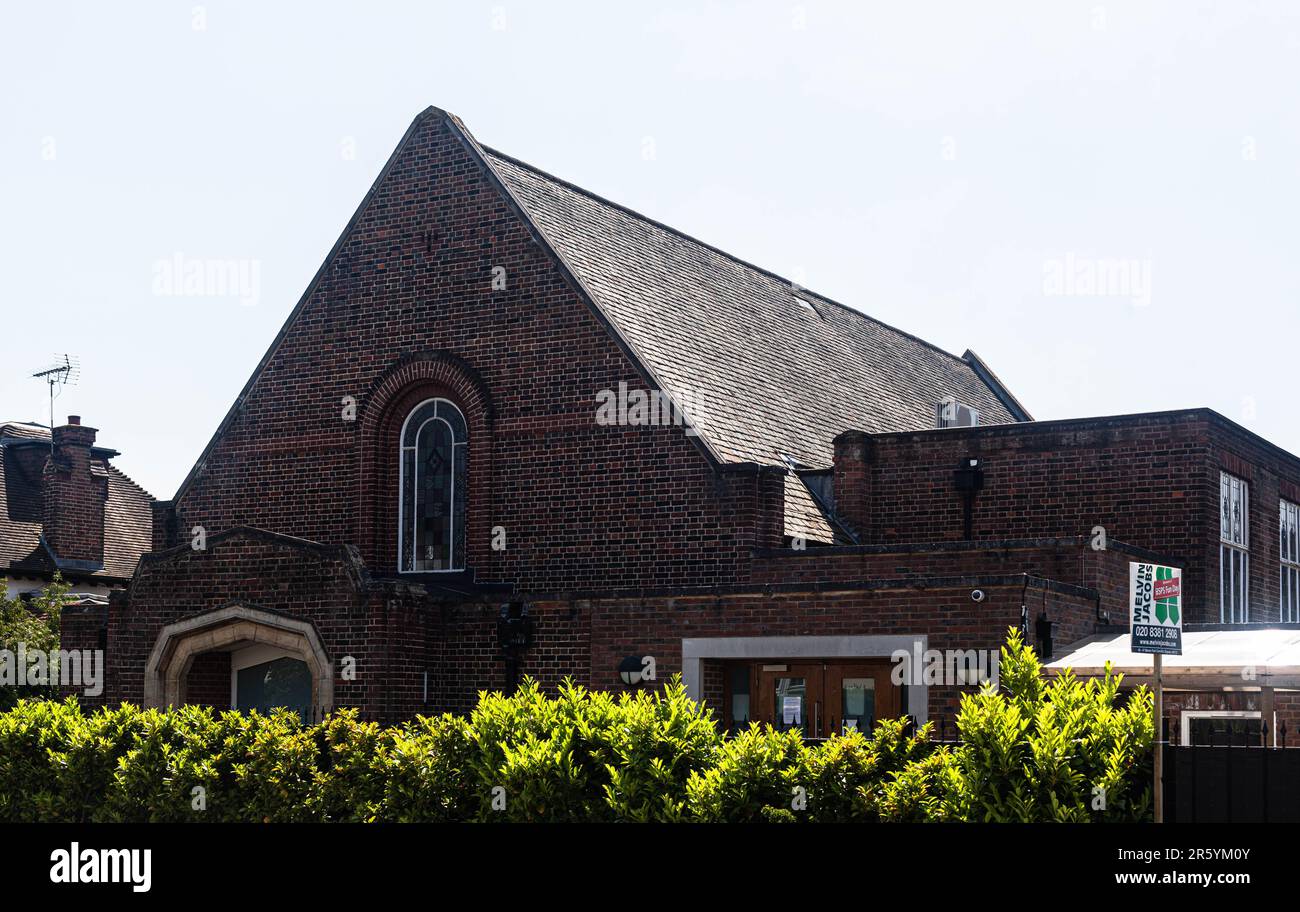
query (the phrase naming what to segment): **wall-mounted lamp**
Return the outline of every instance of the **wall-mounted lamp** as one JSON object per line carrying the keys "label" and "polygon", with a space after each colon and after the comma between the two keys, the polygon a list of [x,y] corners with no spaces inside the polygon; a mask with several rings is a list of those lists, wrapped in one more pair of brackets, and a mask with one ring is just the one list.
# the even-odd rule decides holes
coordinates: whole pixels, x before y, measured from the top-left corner
{"label": "wall-mounted lamp", "polygon": [[511,602],[503,605],[497,623],[497,631],[498,645],[506,665],[507,683],[512,692],[518,687],[518,671],[523,652],[533,643],[533,620],[529,615],[528,606],[521,602]]}
{"label": "wall-mounted lamp", "polygon": [[965,540],[973,539],[973,508],[976,495],[983,488],[984,476],[979,457],[965,457],[954,472],[956,489],[962,495],[964,511],[963,523]]}
{"label": "wall-mounted lamp", "polygon": [[627,656],[619,662],[618,669],[619,675],[623,683],[629,686],[634,686],[646,681],[652,681],[656,679],[655,659],[651,656],[634,656]]}

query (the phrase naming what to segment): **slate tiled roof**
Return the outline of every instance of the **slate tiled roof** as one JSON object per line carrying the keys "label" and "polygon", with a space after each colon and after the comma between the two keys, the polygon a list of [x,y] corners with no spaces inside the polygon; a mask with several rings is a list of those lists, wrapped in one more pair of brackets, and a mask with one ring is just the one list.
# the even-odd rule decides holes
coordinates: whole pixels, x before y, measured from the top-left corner
{"label": "slate tiled roof", "polygon": [[831,465],[834,435],[851,428],[871,432],[934,428],[938,401],[949,396],[981,410],[981,425],[1023,420],[978,373],[973,363],[807,290],[793,288],[790,282],[493,150],[484,149],[488,163],[594,298],[596,303],[660,384],[687,407],[703,437],[722,461],[780,465],[784,455],[816,468]]}
{"label": "slate tiled roof", "polygon": [[[40,471],[44,464],[43,448],[26,442],[49,440],[49,430],[41,426],[15,422],[0,422],[0,440],[11,440],[0,448],[0,569],[0,573],[11,568],[37,574],[52,574],[56,568],[51,553],[41,545],[42,495]],[[91,575],[124,580],[132,575],[141,555],[152,549],[152,497],[101,455],[92,457],[92,470],[107,475],[108,496],[105,506],[104,569]]]}
{"label": "slate tiled roof", "polygon": [[784,481],[784,534],[791,538],[800,537],[807,541],[825,544],[851,544],[833,517],[817,503],[799,476],[792,472],[786,475]]}

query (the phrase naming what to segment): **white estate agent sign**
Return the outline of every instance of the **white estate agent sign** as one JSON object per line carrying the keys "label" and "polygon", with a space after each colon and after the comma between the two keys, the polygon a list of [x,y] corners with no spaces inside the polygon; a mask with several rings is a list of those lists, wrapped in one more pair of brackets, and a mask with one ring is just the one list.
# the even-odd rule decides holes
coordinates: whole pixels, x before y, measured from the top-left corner
{"label": "white estate agent sign", "polygon": [[1181,593],[1181,569],[1148,563],[1130,562],[1130,617],[1131,651],[1135,653],[1181,655],[1182,614]]}

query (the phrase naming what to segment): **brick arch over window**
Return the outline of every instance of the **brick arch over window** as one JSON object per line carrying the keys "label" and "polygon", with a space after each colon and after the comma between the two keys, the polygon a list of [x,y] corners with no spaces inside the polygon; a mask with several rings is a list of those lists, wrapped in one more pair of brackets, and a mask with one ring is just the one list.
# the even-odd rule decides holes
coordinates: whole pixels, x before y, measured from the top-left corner
{"label": "brick arch over window", "polygon": [[413,408],[431,398],[447,398],[460,409],[468,425],[466,525],[466,569],[484,569],[490,552],[488,533],[491,505],[490,490],[494,410],[491,396],[479,373],[452,352],[435,351],[408,356],[386,371],[367,395],[358,414],[362,444],[357,514],[360,518],[357,542],[372,573],[383,576],[396,575],[398,567],[397,541],[400,437],[402,425]]}

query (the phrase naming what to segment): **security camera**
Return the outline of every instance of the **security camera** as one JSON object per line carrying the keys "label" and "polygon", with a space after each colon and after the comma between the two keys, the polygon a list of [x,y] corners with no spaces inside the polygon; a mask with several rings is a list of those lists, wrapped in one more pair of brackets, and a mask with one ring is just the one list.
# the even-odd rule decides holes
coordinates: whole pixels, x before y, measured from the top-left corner
{"label": "security camera", "polygon": [[985,601],[986,595],[984,591],[980,589],[975,589],[971,591],[970,596],[973,602],[979,603]]}

